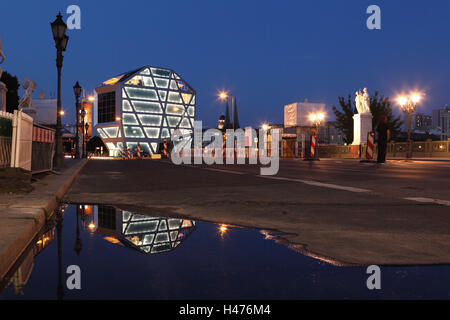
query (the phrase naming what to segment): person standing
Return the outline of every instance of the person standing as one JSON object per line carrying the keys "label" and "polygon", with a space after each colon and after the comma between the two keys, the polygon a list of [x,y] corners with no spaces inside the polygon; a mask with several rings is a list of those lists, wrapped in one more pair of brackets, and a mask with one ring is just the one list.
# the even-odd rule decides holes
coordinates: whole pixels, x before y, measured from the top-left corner
{"label": "person standing", "polygon": [[387,143],[390,139],[390,131],[388,127],[387,121],[387,117],[386,116],[382,116],[379,122],[377,127],[378,143],[378,152],[377,163],[385,163],[386,155]]}

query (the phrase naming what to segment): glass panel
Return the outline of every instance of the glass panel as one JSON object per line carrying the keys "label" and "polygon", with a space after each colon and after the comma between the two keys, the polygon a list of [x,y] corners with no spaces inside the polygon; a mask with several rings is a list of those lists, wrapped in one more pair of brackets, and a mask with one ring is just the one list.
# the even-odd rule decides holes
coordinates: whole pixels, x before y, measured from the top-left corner
{"label": "glass panel", "polygon": [[158,100],[158,98],[155,90],[150,89],[136,88],[128,87],[127,86],[126,91],[130,98],[134,98],[148,100]]}
{"label": "glass panel", "polygon": [[170,231],[171,230],[172,230],[176,229],[180,227],[181,221],[180,219],[169,219],[168,222]]}
{"label": "glass panel", "polygon": [[178,88],[176,82],[173,80],[172,79],[170,86],[171,89],[174,90],[178,90]]}
{"label": "glass panel", "polygon": [[105,134],[101,128],[97,128],[97,130],[101,137],[106,139],[107,138],[108,138],[106,134]]}
{"label": "glass panel", "polygon": [[122,142],[118,142],[117,145],[117,147],[121,150],[123,150],[123,143]]}
{"label": "glass panel", "polygon": [[176,127],[180,121],[181,119],[181,117],[177,117],[167,116],[167,120],[170,127]]}
{"label": "glass panel", "polygon": [[161,132],[161,138],[169,138],[170,136],[169,130],[167,128],[163,128]]}
{"label": "glass panel", "polygon": [[118,129],[120,128],[117,127],[108,127],[104,128],[104,130],[109,137],[112,138],[116,138],[118,133]]}
{"label": "glass panel", "polygon": [[192,92],[190,88],[188,87],[186,83],[181,80],[177,80],[177,83],[178,87],[181,91],[190,93]]}
{"label": "glass panel", "polygon": [[162,113],[162,111],[161,104],[157,102],[134,101],[132,103],[136,111],[136,112],[155,113]]}
{"label": "glass panel", "polygon": [[122,89],[122,98],[126,99],[127,98],[129,97],[127,95],[125,89]]}
{"label": "glass panel", "polygon": [[124,129],[124,131],[125,137],[138,138],[143,138],[145,137],[141,129],[142,128],[136,127],[125,126]]}
{"label": "glass panel", "polygon": [[163,231],[167,230],[167,224],[166,220],[161,220],[160,225],[158,229],[158,231]]}
{"label": "glass panel", "polygon": [[188,106],[187,112],[189,116],[194,117],[195,115],[195,108],[191,106],[189,108]]}
{"label": "glass panel", "polygon": [[123,111],[133,111],[132,107],[131,106],[129,101],[127,100],[123,100],[123,102],[122,107]]}
{"label": "glass panel", "polygon": [[155,154],[157,151],[157,143],[151,143],[152,148],[154,151]]}
{"label": "glass panel", "polygon": [[174,76],[176,79],[180,79],[180,77],[175,73],[174,72]]}
{"label": "glass panel", "polygon": [[168,114],[179,115],[181,116],[183,114],[184,110],[184,106],[182,105],[167,105],[166,109],[166,113]]}
{"label": "glass panel", "polygon": [[160,243],[167,242],[169,241],[169,237],[168,233],[164,232],[165,233],[159,233],[157,234],[155,239],[155,243]]}
{"label": "glass panel", "polygon": [[169,80],[165,79],[158,78],[154,78],[155,83],[158,88],[168,88],[169,82]]}
{"label": "glass panel", "polygon": [[173,231],[169,233],[171,234],[170,235],[171,241],[175,241],[177,239],[178,231]]}
{"label": "glass panel", "polygon": [[147,87],[154,87],[154,85],[151,77],[143,77],[144,79],[144,85]]}
{"label": "glass panel", "polygon": [[189,118],[184,118],[180,126],[182,128],[190,128],[192,127],[188,119]]}
{"label": "glass panel", "polygon": [[150,154],[154,153],[152,151],[151,153],[150,147],[148,143],[142,142],[144,143],[140,143],[141,146],[143,151]]}
{"label": "glass panel", "polygon": [[191,102],[191,105],[194,105],[196,100],[196,96],[194,95]]}
{"label": "glass panel", "polygon": [[158,138],[159,136],[160,128],[153,128],[145,127],[144,130],[148,138]]}
{"label": "glass panel", "polygon": [[187,227],[191,227],[192,226],[192,222],[189,220],[183,220],[182,227],[183,228]]}
{"label": "glass panel", "polygon": [[131,213],[127,211],[123,211],[122,214],[123,217],[122,218],[123,222],[127,222],[130,218],[131,217]]}
{"label": "glass panel", "polygon": [[138,114],[140,120],[143,125],[154,126],[160,126],[161,124],[162,116],[154,115],[152,115]]}
{"label": "glass panel", "polygon": [[155,76],[168,77],[166,78],[170,77],[171,72],[172,71],[158,68],[151,68],[152,74]]}
{"label": "glass panel", "polygon": [[144,86],[144,81],[142,76],[138,75],[132,78],[125,83],[126,85],[143,86]]}
{"label": "glass panel", "polygon": [[122,118],[123,116],[123,124],[138,124],[138,122],[134,114],[128,113],[123,113]]}
{"label": "glass panel", "polygon": [[192,94],[187,93],[183,93],[181,94],[183,99],[183,100],[185,104],[189,104],[190,100],[191,100]]}
{"label": "glass panel", "polygon": [[128,228],[127,229],[125,234],[134,234],[152,232],[156,230],[157,222],[159,221],[155,220],[143,222],[135,223],[130,223]]}
{"label": "glass panel", "polygon": [[173,91],[169,92],[169,96],[168,101],[171,102],[182,103],[181,97],[180,96],[178,92],[171,92]]}
{"label": "glass panel", "polygon": [[145,235],[143,242],[144,245],[152,244],[154,238],[154,234],[147,234],[149,235]]}
{"label": "glass panel", "polygon": [[145,69],[140,73],[146,75],[150,75],[150,70],[147,68]]}
{"label": "glass panel", "polygon": [[164,91],[160,90],[159,93],[161,100],[161,101],[165,101],[167,96],[167,91]]}
{"label": "glass panel", "polygon": [[108,150],[112,150],[116,149],[115,145],[113,143],[109,142],[107,142],[106,145],[108,149]]}

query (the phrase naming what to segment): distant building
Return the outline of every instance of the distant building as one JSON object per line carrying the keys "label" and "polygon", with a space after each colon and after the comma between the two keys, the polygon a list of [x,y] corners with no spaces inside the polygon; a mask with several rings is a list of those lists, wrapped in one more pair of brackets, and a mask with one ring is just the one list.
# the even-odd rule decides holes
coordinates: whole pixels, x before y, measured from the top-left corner
{"label": "distant building", "polygon": [[440,128],[441,138],[441,140],[446,140],[450,139],[450,107],[446,106],[439,109],[433,110],[433,126]]}
{"label": "distant building", "polygon": [[165,139],[170,139],[176,129],[180,129],[184,135],[192,135],[196,109],[196,91],[173,70],[150,66],[145,66],[130,72],[125,73],[104,82],[102,86],[95,89],[98,99],[95,107],[96,121],[95,127],[101,138],[112,154],[117,154],[124,149],[136,150],[138,142],[144,151],[149,154],[158,153],[161,145]]}
{"label": "distant building", "polygon": [[432,128],[432,116],[423,114],[424,113],[415,113],[413,114],[412,115],[411,122],[412,130],[417,130],[424,131],[428,130]]}
{"label": "distant building", "polygon": [[297,102],[287,105],[285,105],[284,110],[284,127],[311,126],[311,122],[309,119],[309,114],[315,112],[324,111],[326,104],[324,103],[310,103],[306,98],[304,102]]}

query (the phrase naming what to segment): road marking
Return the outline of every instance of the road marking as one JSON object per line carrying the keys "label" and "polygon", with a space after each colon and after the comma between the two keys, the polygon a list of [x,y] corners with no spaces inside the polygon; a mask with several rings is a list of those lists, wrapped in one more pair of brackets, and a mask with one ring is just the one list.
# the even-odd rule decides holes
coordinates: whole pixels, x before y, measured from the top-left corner
{"label": "road marking", "polygon": [[247,174],[247,172],[242,172],[227,170],[218,169],[210,168],[204,168],[205,170],[221,172],[230,173],[234,174],[243,175]]}
{"label": "road marking", "polygon": [[409,198],[404,198],[404,199],[418,202],[427,203],[432,203],[441,205],[450,206],[450,201],[430,198],[415,197],[411,197]]}
{"label": "road marking", "polygon": [[298,182],[319,187],[322,187],[335,189],[353,192],[358,193],[362,193],[371,192],[371,190],[352,187],[336,185],[334,184],[323,183],[319,182],[306,180],[287,178],[279,177],[263,176],[259,176],[259,177],[276,180],[282,180],[287,181]]}

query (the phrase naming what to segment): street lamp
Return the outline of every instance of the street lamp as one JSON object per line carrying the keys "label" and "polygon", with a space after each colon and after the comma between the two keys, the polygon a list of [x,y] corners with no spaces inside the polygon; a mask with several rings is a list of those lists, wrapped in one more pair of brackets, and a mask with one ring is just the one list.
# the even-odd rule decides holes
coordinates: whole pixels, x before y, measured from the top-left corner
{"label": "street lamp", "polygon": [[89,138],[88,133],[89,128],[89,124],[90,123],[86,122],[85,127],[85,131],[86,147],[86,157],[87,155],[87,143]]}
{"label": "street lamp", "polygon": [[228,98],[231,97],[232,107],[232,120],[233,130],[235,130],[236,122],[235,120],[236,116],[236,110],[235,112],[236,106],[236,98],[235,96],[228,93],[228,92],[223,91],[219,93],[219,99],[227,102],[228,104]]}
{"label": "street lamp", "polygon": [[79,99],[81,95],[82,89],[78,82],[78,80],[73,88],[76,99],[76,143],[75,158],[78,159],[80,158],[79,145],[79,140],[80,112],[80,108]]}
{"label": "street lamp", "polygon": [[82,124],[81,126],[83,143],[82,144],[82,158],[85,158],[85,135],[84,133],[85,119],[86,112],[83,105],[83,109],[81,111]]}
{"label": "street lamp", "polygon": [[51,27],[57,53],[56,63],[58,75],[57,86],[57,118],[55,140],[56,140],[54,162],[55,167],[63,168],[65,166],[64,161],[64,156],[62,140],[61,123],[61,71],[63,63],[63,57],[62,52],[66,50],[67,43],[69,38],[66,34],[67,26],[62,19],[61,13],[59,13],[55,21],[51,23]]}
{"label": "street lamp", "polygon": [[411,146],[410,131],[411,123],[410,125],[411,120],[410,117],[412,113],[416,111],[417,104],[419,103],[422,97],[420,93],[416,92],[413,92],[409,97],[404,95],[402,95],[397,98],[397,102],[400,106],[402,111],[407,114],[407,139],[408,143],[406,155],[406,159],[411,157]]}

